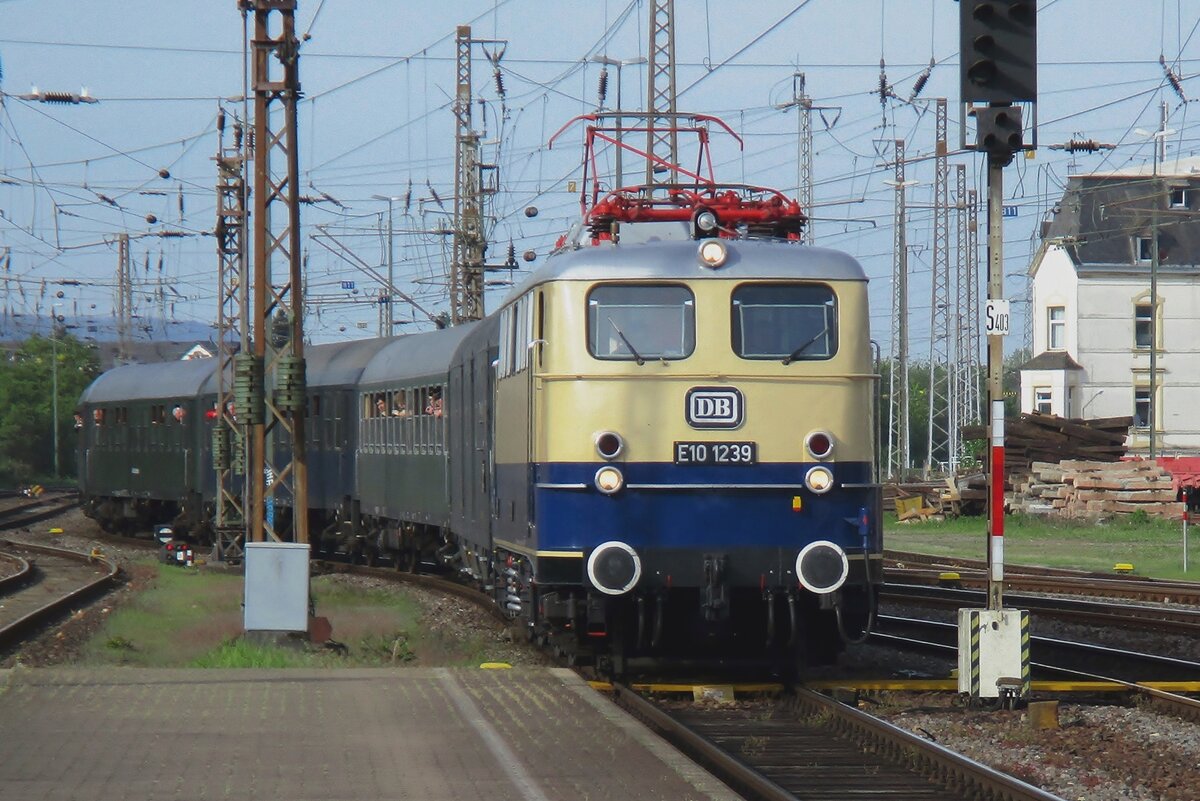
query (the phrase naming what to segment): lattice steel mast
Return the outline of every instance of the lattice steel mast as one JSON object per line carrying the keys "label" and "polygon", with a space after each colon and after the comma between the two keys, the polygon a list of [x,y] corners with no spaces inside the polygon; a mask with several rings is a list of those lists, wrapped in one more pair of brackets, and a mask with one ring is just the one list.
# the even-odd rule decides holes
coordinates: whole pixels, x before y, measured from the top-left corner
{"label": "lattice steel mast", "polygon": [[[663,116],[651,116],[647,121],[647,160],[645,184],[648,189],[659,183],[674,183],[678,181],[678,142],[675,126],[677,108],[676,102],[674,17],[674,0],[651,0],[649,26],[650,38],[647,93],[648,111]],[[656,158],[670,162],[669,177],[666,181],[655,181]]]}
{"label": "lattice steel mast", "polygon": [[907,247],[906,237],[905,174],[905,140],[896,139],[894,143],[895,169],[894,260],[892,284],[891,334],[889,384],[889,421],[887,477],[900,478],[911,466],[909,453],[908,328]]}
{"label": "lattice steel mast", "polygon": [[235,118],[232,128],[232,144],[225,141],[226,112],[221,108],[218,113],[218,147],[215,159],[218,169],[216,235],[219,263],[219,283],[217,329],[217,402],[212,444],[216,484],[214,547],[215,557],[220,561],[241,559],[245,532],[245,432],[236,415],[236,400],[232,380],[236,354],[250,352],[245,245],[246,234],[245,129],[242,121]]}
{"label": "lattice steel mast", "polygon": [[[260,542],[266,540],[308,542],[308,504],[305,435],[306,393],[303,330],[303,293],[300,252],[297,119],[299,42],[295,34],[296,0],[239,0],[238,8],[254,15],[251,86],[254,104],[254,165],[253,186],[254,276],[252,354],[240,354],[236,360],[237,414],[249,428],[250,451],[247,480],[250,490],[249,541]],[[295,510],[289,521],[275,511],[276,498]],[[277,177],[270,168],[276,152],[284,161],[284,171]],[[277,260],[286,264],[286,274],[276,283],[273,266]],[[269,23],[273,14],[278,16],[280,35],[271,37]],[[279,108],[280,127],[272,128],[271,108]],[[272,59],[277,62],[278,78],[271,79]],[[278,223],[271,215],[276,208],[282,212]]]}
{"label": "lattice steel mast", "polygon": [[947,156],[947,99],[937,98],[936,105],[935,170],[931,291],[931,312],[929,371],[929,413],[927,431],[927,449],[924,473],[926,478],[938,464],[948,464],[954,451],[951,442],[951,403],[953,380],[951,373],[951,282],[949,248],[948,188],[949,168]]}
{"label": "lattice steel mast", "polygon": [[954,293],[954,344],[952,356],[953,386],[950,413],[950,472],[956,471],[962,456],[961,428],[970,418],[971,389],[970,384],[974,380],[970,356],[971,350],[970,319],[978,313],[970,307],[969,294],[969,275],[967,267],[967,252],[969,240],[969,223],[966,172],[966,165],[958,163],[955,167],[955,189],[954,198],[956,243]]}
{"label": "lattice steel mast", "polygon": [[118,338],[117,363],[124,363],[131,358],[132,310],[132,284],[130,243],[128,234],[123,233],[118,236],[118,257],[117,280],[116,325]]}
{"label": "lattice steel mast", "polygon": [[480,319],[484,316],[484,262],[486,247],[483,230],[479,161],[479,135],[472,129],[471,49],[472,43],[471,26],[457,26],[456,35],[457,64],[456,77],[457,88],[453,108],[456,121],[455,179],[453,253],[450,280],[451,323],[455,324]]}

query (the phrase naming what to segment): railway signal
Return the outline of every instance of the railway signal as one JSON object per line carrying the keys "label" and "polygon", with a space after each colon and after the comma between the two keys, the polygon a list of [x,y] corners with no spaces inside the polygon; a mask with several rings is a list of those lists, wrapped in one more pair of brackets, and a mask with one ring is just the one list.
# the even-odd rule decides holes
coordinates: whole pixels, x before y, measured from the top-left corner
{"label": "railway signal", "polygon": [[960,92],[962,101],[1001,104],[1035,100],[1037,92],[1037,43],[1036,6],[1032,0],[963,0],[960,4]]}
{"label": "railway signal", "polygon": [[1002,389],[1003,338],[1008,329],[1003,288],[1003,171],[1018,150],[1036,148],[1036,126],[1031,127],[1030,145],[1024,138],[1021,102],[1036,110],[1037,78],[1036,6],[1032,0],[962,0],[960,7],[960,100],[975,117],[977,138],[972,148],[986,154],[988,211],[988,392],[991,421],[987,550],[989,568],[987,610],[959,609],[959,690],[973,698],[997,698],[1012,703],[1029,692],[1028,611],[1003,608],[1004,468],[1004,405]]}

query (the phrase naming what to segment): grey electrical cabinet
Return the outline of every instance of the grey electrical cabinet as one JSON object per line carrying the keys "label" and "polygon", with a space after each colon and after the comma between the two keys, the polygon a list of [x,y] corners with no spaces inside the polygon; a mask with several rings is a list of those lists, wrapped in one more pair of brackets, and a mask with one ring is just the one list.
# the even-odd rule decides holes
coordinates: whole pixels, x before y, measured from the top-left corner
{"label": "grey electrical cabinet", "polygon": [[310,548],[309,544],[263,542],[245,544],[244,627],[246,631],[307,631],[309,606],[309,564]]}

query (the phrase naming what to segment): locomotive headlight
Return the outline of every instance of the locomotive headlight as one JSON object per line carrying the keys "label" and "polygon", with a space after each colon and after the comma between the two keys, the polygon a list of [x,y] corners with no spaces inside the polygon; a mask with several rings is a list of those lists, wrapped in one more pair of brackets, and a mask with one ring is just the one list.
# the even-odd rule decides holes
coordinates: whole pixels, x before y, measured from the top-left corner
{"label": "locomotive headlight", "polygon": [[834,481],[833,474],[827,467],[821,466],[814,466],[806,473],[804,481],[808,489],[817,494],[822,494],[827,492],[833,487]]}
{"label": "locomotive headlight", "polygon": [[608,495],[614,494],[622,488],[624,484],[624,480],[623,475],[619,469],[611,465],[607,465],[596,471],[594,482],[597,489],[601,492]]}
{"label": "locomotive headlight", "polygon": [[718,239],[707,239],[701,242],[698,251],[699,262],[703,266],[715,269],[721,266],[725,263],[727,256],[727,248],[724,242]]}
{"label": "locomotive headlight", "polygon": [[801,550],[797,557],[795,565],[796,575],[800,583],[805,589],[818,594],[832,593],[843,585],[849,573],[848,559],[844,550],[834,543],[822,540],[810,543]]}
{"label": "locomotive headlight", "polygon": [[822,431],[813,431],[806,436],[805,443],[806,448],[811,455],[818,459],[824,459],[831,455],[833,448],[833,441],[832,437],[829,433]]}

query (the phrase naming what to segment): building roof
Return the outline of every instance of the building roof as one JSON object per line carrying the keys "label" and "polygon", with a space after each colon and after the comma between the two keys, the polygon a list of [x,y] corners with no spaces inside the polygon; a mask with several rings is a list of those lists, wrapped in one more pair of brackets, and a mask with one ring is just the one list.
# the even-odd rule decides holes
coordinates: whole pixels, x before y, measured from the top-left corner
{"label": "building roof", "polygon": [[791,242],[755,239],[723,239],[728,251],[728,260],[718,269],[703,268],[696,257],[700,242],[667,240],[631,241],[630,237],[618,244],[606,243],[556,252],[514,288],[501,306],[513,301],[534,286],[552,280],[592,281],[609,279],[666,280],[710,280],[751,279],[845,281],[866,281],[867,277],[861,265],[851,256],[839,251]]}
{"label": "building roof", "polygon": [[1065,351],[1045,351],[1019,367],[1019,371],[1031,370],[1083,370],[1082,366],[1077,362]]}
{"label": "building roof", "polygon": [[[1152,168],[1137,167],[1104,173],[1071,176],[1045,233],[1047,242],[1059,245],[1068,253],[1079,272],[1149,273],[1150,261],[1138,258],[1134,250],[1137,237],[1150,237],[1157,216],[1160,270],[1165,274],[1200,274],[1200,157],[1167,162],[1159,167],[1157,176]],[[1169,191],[1178,189],[1189,190],[1183,205],[1171,205]]]}

